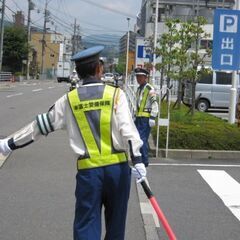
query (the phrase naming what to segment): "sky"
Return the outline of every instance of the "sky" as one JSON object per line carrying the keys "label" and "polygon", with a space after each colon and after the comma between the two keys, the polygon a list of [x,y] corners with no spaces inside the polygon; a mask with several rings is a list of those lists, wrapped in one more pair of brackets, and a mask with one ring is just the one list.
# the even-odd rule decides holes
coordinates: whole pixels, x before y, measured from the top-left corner
{"label": "sky", "polygon": [[[136,22],[136,16],[140,11],[141,4],[142,0],[37,0],[32,0],[35,5],[35,9],[31,12],[32,20],[32,24],[41,28],[43,28],[44,11],[45,3],[47,1],[48,3],[48,9],[50,12],[50,22],[47,23],[47,27],[50,27],[51,29],[61,33],[69,34],[73,34],[73,28],[75,17],[77,25],[79,25],[80,34],[84,37],[85,36],[99,34],[111,34],[121,36],[125,34],[128,29],[128,22],[127,18],[130,17],[129,26],[130,30],[133,30]],[[18,11],[23,11],[25,15],[25,21],[27,21],[27,12],[28,0],[6,0],[6,20],[13,20],[12,15]]]}

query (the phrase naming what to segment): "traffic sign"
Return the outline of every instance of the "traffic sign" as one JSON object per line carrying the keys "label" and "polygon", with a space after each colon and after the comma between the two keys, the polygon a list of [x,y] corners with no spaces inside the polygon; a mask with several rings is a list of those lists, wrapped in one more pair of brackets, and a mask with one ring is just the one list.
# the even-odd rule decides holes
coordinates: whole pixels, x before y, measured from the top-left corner
{"label": "traffic sign", "polygon": [[213,43],[212,66],[213,70],[232,70],[232,71],[240,69],[240,15],[240,11],[236,10],[216,9],[214,13],[214,24]]}

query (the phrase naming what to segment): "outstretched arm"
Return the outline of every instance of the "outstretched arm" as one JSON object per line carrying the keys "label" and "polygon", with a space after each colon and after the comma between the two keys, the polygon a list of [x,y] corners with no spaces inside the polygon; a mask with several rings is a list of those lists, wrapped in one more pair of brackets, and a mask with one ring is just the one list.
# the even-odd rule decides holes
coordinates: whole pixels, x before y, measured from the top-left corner
{"label": "outstretched arm", "polygon": [[10,136],[4,139],[0,140],[0,152],[4,155],[8,155],[12,151],[26,146],[38,140],[42,136],[46,136],[50,133],[58,129],[61,129],[65,127],[65,116],[64,112],[65,112],[66,101],[66,96],[63,96],[51,107],[47,113],[40,114],[36,116],[35,120],[30,123]]}

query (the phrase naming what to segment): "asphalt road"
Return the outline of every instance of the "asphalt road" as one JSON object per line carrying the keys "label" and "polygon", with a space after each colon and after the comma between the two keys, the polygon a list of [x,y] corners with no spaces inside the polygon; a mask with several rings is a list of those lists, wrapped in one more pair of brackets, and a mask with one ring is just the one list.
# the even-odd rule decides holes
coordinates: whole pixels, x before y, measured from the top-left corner
{"label": "asphalt road", "polygon": [[[72,240],[72,224],[74,213],[74,197],[76,168],[73,154],[68,144],[66,133],[62,131],[58,131],[25,148],[14,152],[0,170],[0,240],[37,240],[41,239],[62,240]],[[151,159],[151,164],[148,168],[148,178],[151,188],[176,235],[178,240],[238,240],[240,235],[239,221],[240,217],[240,161],[218,160],[185,160],[169,159],[161,160]],[[35,118],[36,114],[44,112],[68,89],[66,83],[40,82],[31,82],[31,84],[17,83],[12,86],[0,86],[0,135],[5,136],[17,130]],[[141,200],[133,182],[129,206],[126,234],[126,240],[149,240],[168,239],[161,225],[159,229],[156,219],[155,224],[159,234],[157,238],[152,235],[154,229],[148,225],[148,220],[143,223],[144,215],[153,218],[152,213],[146,213]]]}
{"label": "asphalt road", "polygon": [[[240,235],[240,161],[218,160],[175,160],[171,159],[165,160],[159,160],[151,159],[152,164],[148,169],[148,177],[152,190],[159,202],[161,207],[179,240],[238,240]],[[209,174],[209,179],[205,179],[200,175],[204,173]],[[230,210],[231,207],[235,211],[236,217]],[[165,236],[162,230],[160,230],[160,236]],[[211,181],[217,181],[212,184]],[[214,183],[217,187],[213,187]]]}

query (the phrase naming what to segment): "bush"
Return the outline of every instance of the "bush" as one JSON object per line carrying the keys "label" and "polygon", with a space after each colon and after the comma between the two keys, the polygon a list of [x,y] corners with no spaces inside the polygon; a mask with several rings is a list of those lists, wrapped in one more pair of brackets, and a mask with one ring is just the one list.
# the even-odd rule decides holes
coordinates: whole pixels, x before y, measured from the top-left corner
{"label": "bush", "polygon": [[[221,119],[217,117],[211,115],[207,113],[200,112],[196,112],[194,116],[188,115],[187,116],[188,108],[182,105],[180,110],[172,109],[171,107],[170,114],[169,144],[169,149],[194,149],[217,150],[240,150],[240,129],[236,125],[232,125]],[[166,138],[166,127],[160,127],[159,142],[159,148],[165,148]],[[164,103],[161,110],[161,118],[166,117],[166,104]],[[157,128],[155,127],[152,131],[153,138],[156,140],[157,134]]]}

